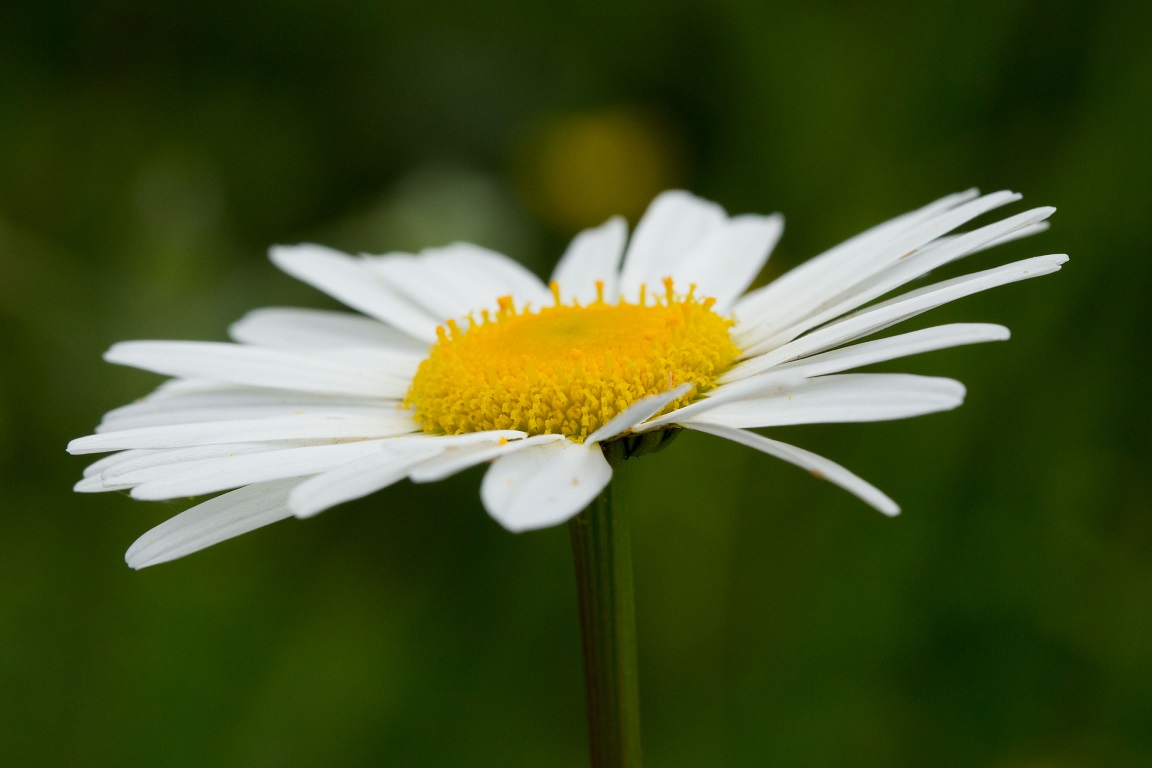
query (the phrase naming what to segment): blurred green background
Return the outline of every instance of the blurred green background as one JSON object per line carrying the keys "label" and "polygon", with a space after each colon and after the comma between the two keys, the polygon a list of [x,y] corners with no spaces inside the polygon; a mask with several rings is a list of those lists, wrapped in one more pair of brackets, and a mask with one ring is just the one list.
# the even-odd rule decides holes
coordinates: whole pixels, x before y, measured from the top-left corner
{"label": "blurred green background", "polygon": [[791,467],[704,435],[685,435],[665,454],[626,465],[618,476],[635,521],[645,747],[650,766],[993,766],[997,768],[1152,765],[1152,544],[1148,388],[1150,264],[1147,239],[1152,63],[1146,3],[974,0],[913,6],[892,2],[759,3],[743,0],[626,7],[518,2],[423,4],[275,2],[164,4],[119,0],[34,5],[17,0],[0,11],[0,764],[15,766],[581,766],[585,760],[582,680],[568,543],[564,528],[512,536],[480,509],[477,470],[435,486],[402,485],[307,522],[287,521],[174,563],[135,573],[120,558],[135,537],[185,506],[71,493],[86,460],[65,455],[66,440],[89,432],[104,411],[144,394],[158,378],[100,362],[110,343],[129,338],[223,339],[227,324],[255,305],[335,305],[275,271],[264,256],[268,244],[311,240],[369,253],[470,240],[507,252],[544,275],[574,231],[620,211],[634,219],[657,189],[681,185],[739,212],[784,211],[789,227],[762,280],[881,220],[965,187],[1020,189],[1029,203],[1058,205],[1051,232],[973,258],[968,270],[1053,251],[1073,255],[1063,273],[971,298],[913,322],[992,321],[1012,327],[1012,342],[936,353],[889,368],[959,377],[970,387],[963,409],[905,422],[779,429],[772,434],[840,460],[899,500],[906,513],[893,521]]}

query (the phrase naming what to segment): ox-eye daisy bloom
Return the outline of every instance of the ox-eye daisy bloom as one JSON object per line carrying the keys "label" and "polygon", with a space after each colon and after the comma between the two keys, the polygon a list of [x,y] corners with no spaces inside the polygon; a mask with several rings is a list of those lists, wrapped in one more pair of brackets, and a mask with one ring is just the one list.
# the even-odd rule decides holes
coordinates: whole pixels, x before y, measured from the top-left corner
{"label": "ox-eye daisy bloom", "polygon": [[108,413],[94,435],[72,441],[71,453],[118,452],[89,466],[77,491],[130,490],[134,499],[170,499],[228,491],[168,520],[139,539],[126,554],[133,568],[164,562],[283,518],[308,516],[405,480],[431,482],[488,462],[480,492],[484,507],[503,526],[515,532],[559,524],[583,510],[608,485],[613,469],[607,457],[654,444],[681,427],[735,441],[807,469],[891,516],[899,507],[882,492],[830,460],[750,430],[784,425],[897,419],[955,408],[965,389],[952,379],[888,373],[845,373],[858,367],[941,348],[1009,338],[1006,327],[987,324],[949,324],[868,341],[857,341],[936,306],[996,286],[1057,271],[1066,256],[1042,256],[938,282],[889,298],[887,294],[961,257],[1042,229],[1053,208],[1038,208],[956,235],[970,220],[1020,198],[1015,193],[960,193],[886,222],[749,291],[783,229],[780,216],[729,216],[717,205],[676,190],[657,196],[630,238],[620,218],[579,234],[567,249],[547,284],[511,259],[474,245],[456,244],[411,255],[349,256],[318,245],[275,247],[270,256],[277,266],[363,314],[282,308],[256,309],[230,328],[236,343],[141,341],[113,345],[105,359],[173,377],[149,397]]}

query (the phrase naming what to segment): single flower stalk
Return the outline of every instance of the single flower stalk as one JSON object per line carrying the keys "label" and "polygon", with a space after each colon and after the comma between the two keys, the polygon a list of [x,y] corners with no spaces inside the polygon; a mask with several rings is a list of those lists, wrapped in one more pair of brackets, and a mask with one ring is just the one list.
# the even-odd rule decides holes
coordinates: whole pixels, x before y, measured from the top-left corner
{"label": "single flower stalk", "polygon": [[[140,341],[115,344],[105,359],[173,377],[145,399],[107,413],[95,434],[71,441],[70,453],[114,453],[87,467],[77,491],[128,490],[135,499],[159,500],[226,492],[177,515],[143,535],[126,553],[134,569],[162,563],[290,516],[304,518],[403,481],[430,482],[488,463],[479,494],[488,513],[511,532],[538,529],[571,521],[590,667],[590,712],[599,704],[592,686],[615,686],[618,699],[635,683],[630,590],[618,578],[628,533],[597,503],[614,473],[609,458],[651,450],[682,427],[731,440],[798,466],[846,490],[888,516],[900,511],[888,496],[833,461],[753,431],[783,425],[899,419],[957,407],[965,388],[952,379],[889,373],[849,373],[856,368],[932,350],[1009,338],[1008,329],[992,324],[950,324],[861,341],[906,319],[978,291],[1057,271],[1067,256],[1041,256],[893,293],[941,266],[1004,242],[1043,230],[1054,209],[1041,206],[958,234],[974,218],[1020,199],[1014,192],[955,194],[879,225],[794,268],[767,285],[749,290],[782,232],[781,216],[729,215],[719,206],[677,190],[656,197],[629,240],[625,222],[617,217],[575,237],[546,284],[510,258],[464,242],[411,255],[351,256],[313,244],[272,248],[273,263],[360,313],[280,308],[257,309],[230,327],[233,342]],[[638,721],[633,705],[622,705],[592,726],[596,765],[639,765]],[[627,659],[616,673],[605,673],[609,659]]]}

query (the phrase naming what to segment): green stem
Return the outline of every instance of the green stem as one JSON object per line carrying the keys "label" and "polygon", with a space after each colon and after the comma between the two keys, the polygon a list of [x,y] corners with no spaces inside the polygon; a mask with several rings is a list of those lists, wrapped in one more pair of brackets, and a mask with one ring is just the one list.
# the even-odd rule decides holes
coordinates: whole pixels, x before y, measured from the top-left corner
{"label": "green stem", "polygon": [[584,655],[591,768],[640,768],[641,752],[634,596],[630,542],[629,522],[621,507],[615,503],[614,482],[610,484],[592,504],[569,523],[576,573]]}

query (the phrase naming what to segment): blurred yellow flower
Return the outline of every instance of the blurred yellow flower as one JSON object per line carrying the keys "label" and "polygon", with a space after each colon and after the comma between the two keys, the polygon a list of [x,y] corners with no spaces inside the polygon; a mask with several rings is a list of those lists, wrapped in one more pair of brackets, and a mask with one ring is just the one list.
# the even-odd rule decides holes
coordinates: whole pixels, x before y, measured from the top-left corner
{"label": "blurred yellow flower", "polygon": [[633,220],[658,192],[682,184],[684,156],[678,136],[669,123],[658,115],[638,108],[618,108],[564,116],[545,123],[527,140],[520,177],[525,198],[538,215],[555,226],[571,231],[594,225],[616,214]]}

